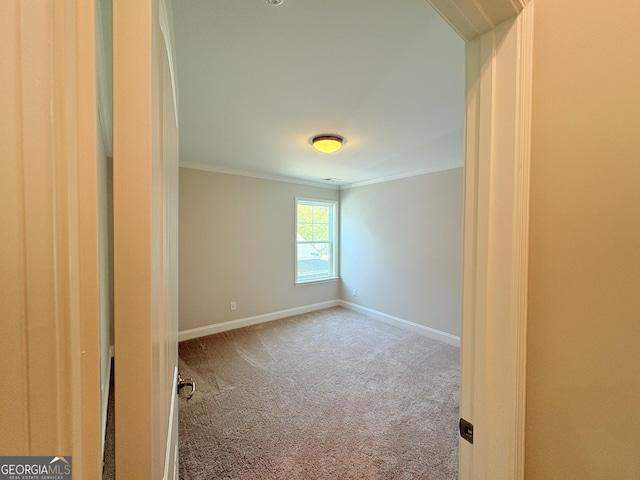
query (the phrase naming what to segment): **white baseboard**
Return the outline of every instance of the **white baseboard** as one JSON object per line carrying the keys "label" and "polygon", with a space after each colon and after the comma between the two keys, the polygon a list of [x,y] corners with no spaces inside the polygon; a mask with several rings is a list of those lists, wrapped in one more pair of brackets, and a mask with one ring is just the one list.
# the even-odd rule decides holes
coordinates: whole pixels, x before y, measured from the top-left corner
{"label": "white baseboard", "polygon": [[341,300],[333,300],[264,314],[190,329],[179,332],[177,340],[182,341],[267,322],[292,316],[332,307],[339,306],[359,312],[403,329],[407,329],[436,340],[455,346],[460,348],[460,337],[425,326],[362,306]]}
{"label": "white baseboard", "polygon": [[178,333],[178,341],[182,341],[214,334],[226,331],[258,324],[323,309],[338,306],[340,301],[337,300],[323,302],[274,312],[235,320],[213,324],[206,326],[185,330]]}
{"label": "white baseboard", "polygon": [[460,337],[409,321],[390,315],[365,307],[341,300],[339,300],[339,305],[345,308],[353,310],[385,322],[400,328],[407,329],[428,337],[460,348]]}
{"label": "white baseboard", "polygon": [[109,349],[108,358],[109,356],[108,365],[108,371],[105,380],[106,384],[103,384],[101,389],[102,391],[101,417],[102,433],[102,456],[104,459],[104,452],[106,437],[106,427],[108,411],[108,406],[110,390],[112,369],[112,363],[114,356],[114,347],[112,344]]}

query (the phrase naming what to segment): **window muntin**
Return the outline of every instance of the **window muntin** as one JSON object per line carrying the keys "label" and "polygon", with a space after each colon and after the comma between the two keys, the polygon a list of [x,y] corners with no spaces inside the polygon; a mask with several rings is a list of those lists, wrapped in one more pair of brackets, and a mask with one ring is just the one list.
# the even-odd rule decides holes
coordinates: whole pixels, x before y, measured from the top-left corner
{"label": "window muntin", "polygon": [[336,255],[337,249],[336,244],[337,202],[296,198],[296,283],[305,283],[336,278]]}

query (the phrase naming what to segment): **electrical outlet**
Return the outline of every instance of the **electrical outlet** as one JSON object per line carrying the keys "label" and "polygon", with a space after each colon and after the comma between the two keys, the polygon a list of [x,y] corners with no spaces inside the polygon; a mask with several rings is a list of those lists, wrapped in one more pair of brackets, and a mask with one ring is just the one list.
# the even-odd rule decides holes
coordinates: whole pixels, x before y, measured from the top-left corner
{"label": "electrical outlet", "polygon": [[353,289],[352,291],[352,295],[355,296],[357,296],[357,289]]}
{"label": "electrical outlet", "polygon": [[237,302],[234,301],[230,302],[230,309],[231,311],[235,311],[236,309],[236,303]]}

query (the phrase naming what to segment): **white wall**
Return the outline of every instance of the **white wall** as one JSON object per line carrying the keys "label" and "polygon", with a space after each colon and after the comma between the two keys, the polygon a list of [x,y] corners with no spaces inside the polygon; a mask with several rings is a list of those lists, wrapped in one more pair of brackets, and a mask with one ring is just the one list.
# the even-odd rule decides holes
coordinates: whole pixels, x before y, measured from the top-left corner
{"label": "white wall", "polygon": [[[180,331],[296,308],[337,299],[339,294],[338,281],[298,286],[294,285],[294,242],[295,196],[333,200],[339,200],[339,190],[182,168],[180,174],[179,300]],[[236,301],[237,311],[230,311],[230,301]]]}
{"label": "white wall", "polygon": [[640,31],[638,27],[640,4],[635,0],[614,2],[571,0],[535,0],[534,41],[529,291],[526,420],[526,480],[640,479],[640,452],[635,432],[640,431],[640,201]]}
{"label": "white wall", "polygon": [[[461,308],[462,177],[462,167],[440,172],[354,188],[341,190],[341,298],[349,302],[456,336],[460,336]],[[353,289],[357,289],[357,296],[353,296]]]}

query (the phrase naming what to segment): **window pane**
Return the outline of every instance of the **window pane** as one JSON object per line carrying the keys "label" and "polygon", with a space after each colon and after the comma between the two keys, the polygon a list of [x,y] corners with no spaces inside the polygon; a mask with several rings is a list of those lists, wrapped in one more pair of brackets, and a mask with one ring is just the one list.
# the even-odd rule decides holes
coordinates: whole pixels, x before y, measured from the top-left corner
{"label": "window pane", "polygon": [[[298,280],[303,281],[325,278],[330,276],[330,262],[326,259],[322,257],[321,253],[317,251],[313,244],[298,244],[298,253],[297,264]],[[320,246],[325,246],[321,244]]]}
{"label": "window pane", "polygon": [[329,223],[329,207],[321,206],[313,206],[313,223]]}
{"label": "window pane", "polygon": [[326,259],[329,254],[329,243],[315,243],[314,242],[313,247],[318,253],[322,258]]}
{"label": "window pane", "polygon": [[313,225],[308,223],[299,223],[297,233],[299,237],[297,241],[304,240],[309,241],[313,240]]}
{"label": "window pane", "polygon": [[313,207],[310,205],[298,204],[297,214],[298,222],[308,223],[312,223],[313,219]]}
{"label": "window pane", "polygon": [[313,240],[323,240],[328,241],[329,239],[329,225],[327,224],[315,224],[313,230]]}

